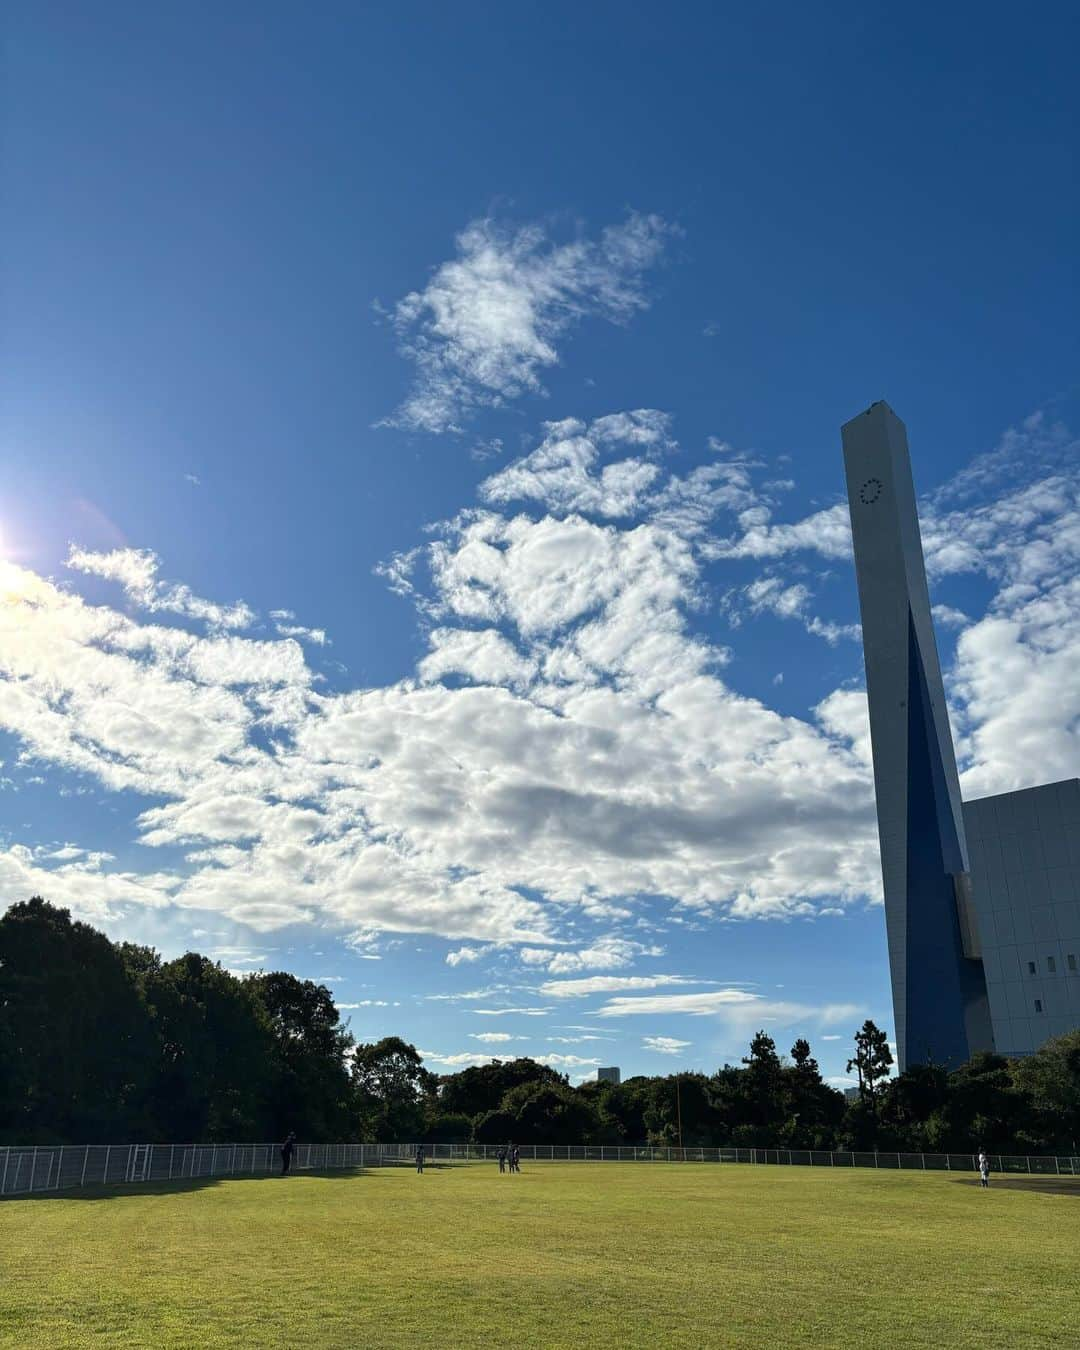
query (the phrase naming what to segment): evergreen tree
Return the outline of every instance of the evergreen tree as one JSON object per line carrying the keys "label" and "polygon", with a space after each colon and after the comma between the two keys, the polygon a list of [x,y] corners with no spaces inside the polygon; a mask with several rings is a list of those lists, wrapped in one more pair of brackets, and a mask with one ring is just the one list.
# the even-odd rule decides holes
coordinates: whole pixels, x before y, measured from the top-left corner
{"label": "evergreen tree", "polygon": [[878,1083],[889,1075],[893,1060],[886,1033],[878,1028],[872,1020],[867,1019],[854,1038],[856,1049],[855,1056],[847,1061],[847,1072],[857,1071],[860,1097],[868,1103],[872,1115],[877,1117]]}

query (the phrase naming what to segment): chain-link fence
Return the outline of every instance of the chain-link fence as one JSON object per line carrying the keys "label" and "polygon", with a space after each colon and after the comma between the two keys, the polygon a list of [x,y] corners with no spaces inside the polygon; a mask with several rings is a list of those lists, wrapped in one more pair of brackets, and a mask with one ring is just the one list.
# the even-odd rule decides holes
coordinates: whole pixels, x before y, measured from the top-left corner
{"label": "chain-link fence", "polygon": [[[0,1196],[29,1194],[89,1186],[177,1181],[226,1176],[257,1176],[282,1171],[281,1144],[158,1144],[0,1146]],[[582,1145],[519,1145],[519,1158],[526,1162],[686,1162],[973,1172],[977,1158],[968,1154],[926,1154],[922,1153],[743,1148]],[[333,1144],[296,1144],[289,1164],[292,1171],[368,1168],[413,1162],[417,1144]],[[1080,1156],[989,1155],[992,1173],[1080,1176]],[[495,1161],[506,1146],[442,1143],[424,1145],[427,1162]]]}

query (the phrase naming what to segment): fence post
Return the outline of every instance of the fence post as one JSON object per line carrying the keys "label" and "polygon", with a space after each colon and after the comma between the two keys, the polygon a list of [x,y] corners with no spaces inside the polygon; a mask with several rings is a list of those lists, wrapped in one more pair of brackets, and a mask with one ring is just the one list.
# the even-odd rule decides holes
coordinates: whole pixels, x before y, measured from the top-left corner
{"label": "fence post", "polygon": [[31,1194],[33,1191],[34,1181],[36,1170],[37,1155],[38,1151],[36,1145],[33,1150],[32,1167],[29,1189]]}
{"label": "fence post", "polygon": [[1031,1170],[1030,1161],[1030,1155],[1025,1157],[1025,1159],[1028,1173],[1030,1174]]}
{"label": "fence post", "polygon": [[10,1158],[10,1146],[5,1151],[4,1165],[2,1177],[0,1177],[0,1195],[4,1194],[6,1189],[6,1180]]}

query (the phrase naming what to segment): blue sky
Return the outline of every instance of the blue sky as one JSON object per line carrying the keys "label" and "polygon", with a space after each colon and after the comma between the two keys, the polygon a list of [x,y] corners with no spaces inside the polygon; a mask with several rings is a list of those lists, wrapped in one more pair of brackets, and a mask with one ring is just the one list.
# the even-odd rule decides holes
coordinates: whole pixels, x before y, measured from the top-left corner
{"label": "blue sky", "polygon": [[760,15],[712,6],[208,6],[16,5],[8,22],[6,331],[0,496],[0,903],[39,891],[118,936],[214,952],[234,970],[282,966],[329,982],[361,1039],[403,1033],[443,1068],[489,1054],[532,1053],[581,1078],[601,1062],[639,1071],[716,1067],[765,1024],[783,1045],[808,1034],[828,1075],[841,1077],[851,1031],[866,1014],[891,1027],[854,586],[842,493],[838,424],[881,396],[907,421],[966,795],[1075,775],[1080,769],[1077,248],[1077,21],[1072,7],[840,8],[827,19],[792,5]]}

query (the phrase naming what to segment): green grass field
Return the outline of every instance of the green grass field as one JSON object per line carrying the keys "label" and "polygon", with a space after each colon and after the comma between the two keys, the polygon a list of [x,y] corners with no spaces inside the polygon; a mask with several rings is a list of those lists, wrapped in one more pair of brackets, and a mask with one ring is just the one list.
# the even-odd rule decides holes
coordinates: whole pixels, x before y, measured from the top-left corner
{"label": "green grass field", "polygon": [[955,1175],[721,1165],[541,1163],[501,1178],[493,1164],[454,1165],[417,1175],[410,1169],[125,1188],[0,1202],[0,1344],[7,1346],[319,1347],[870,1346],[1080,1346],[1080,1194],[1050,1194],[998,1187],[986,1192]]}

